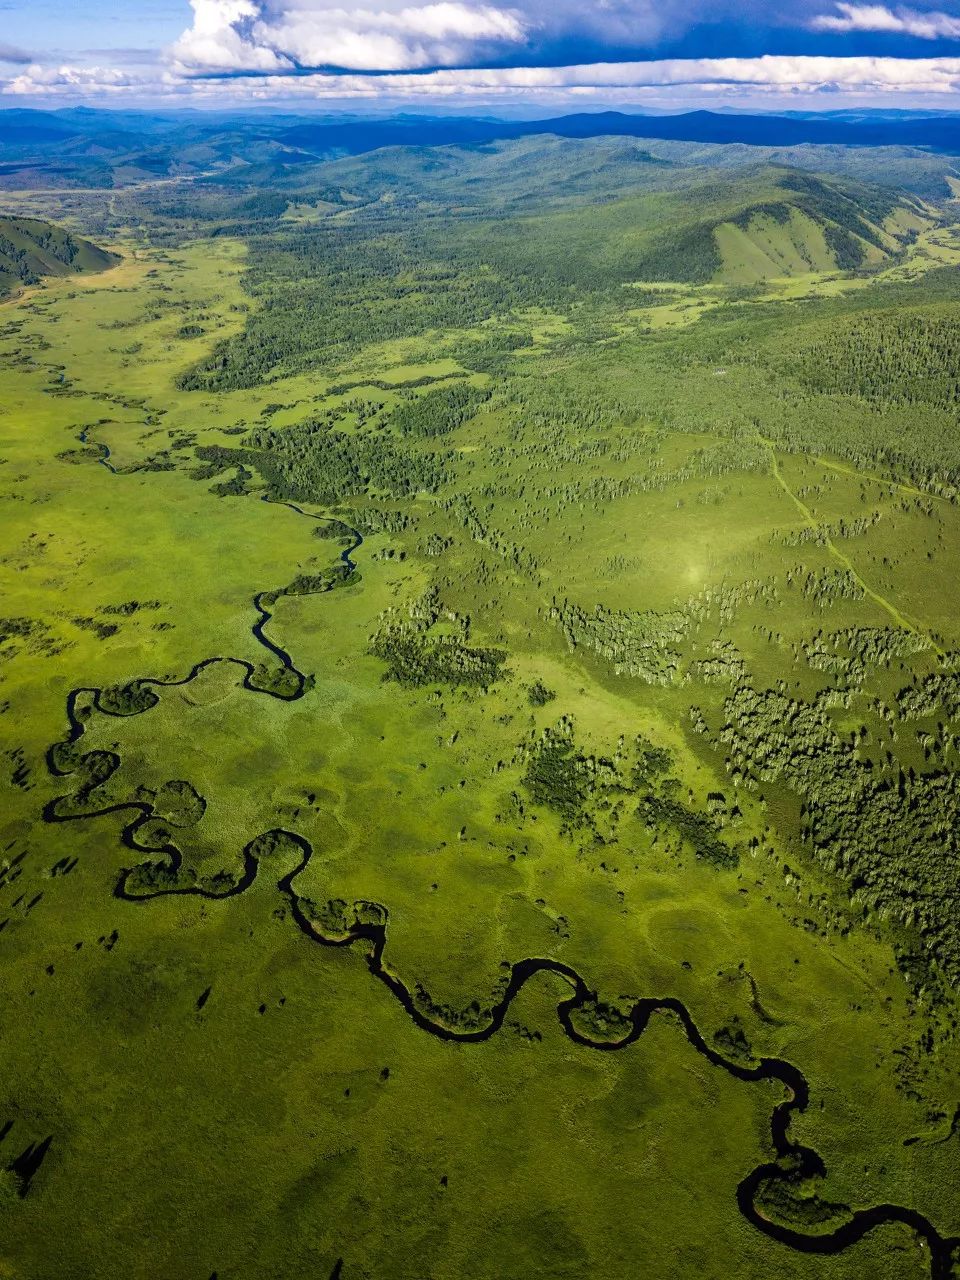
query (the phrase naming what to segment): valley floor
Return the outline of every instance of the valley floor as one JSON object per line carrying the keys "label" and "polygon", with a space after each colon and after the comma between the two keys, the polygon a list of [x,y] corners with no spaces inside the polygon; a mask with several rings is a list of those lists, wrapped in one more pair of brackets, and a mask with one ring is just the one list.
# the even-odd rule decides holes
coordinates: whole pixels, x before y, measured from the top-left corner
{"label": "valley floor", "polygon": [[[1,730],[0,961],[6,1003],[0,1063],[0,1274],[22,1278],[314,1276],[390,1280],[632,1275],[848,1280],[950,1276],[960,1233],[960,1054],[957,1047],[960,626],[953,587],[960,569],[960,458],[951,433],[960,379],[955,363],[957,230],[937,223],[886,269],[859,277],[833,270],[764,281],[739,296],[726,284],[638,284],[599,306],[514,305],[501,319],[396,336],[385,329],[403,289],[352,281],[359,337],[324,359],[285,355],[276,377],[229,385],[237,350],[258,359],[250,318],[282,311],[285,263],[253,263],[246,243],[228,235],[158,248],[131,233],[104,274],[53,281],[0,307]],[[889,371],[899,363],[920,371],[899,396]]]}

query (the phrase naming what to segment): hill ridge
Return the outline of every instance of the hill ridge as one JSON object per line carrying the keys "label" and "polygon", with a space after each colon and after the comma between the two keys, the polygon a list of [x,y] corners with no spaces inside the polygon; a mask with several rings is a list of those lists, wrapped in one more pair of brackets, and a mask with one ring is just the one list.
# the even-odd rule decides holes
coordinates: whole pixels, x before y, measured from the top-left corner
{"label": "hill ridge", "polygon": [[118,256],[56,225],[39,219],[24,217],[0,217],[0,297],[22,287],[39,283],[43,277],[93,273],[108,269],[119,261]]}

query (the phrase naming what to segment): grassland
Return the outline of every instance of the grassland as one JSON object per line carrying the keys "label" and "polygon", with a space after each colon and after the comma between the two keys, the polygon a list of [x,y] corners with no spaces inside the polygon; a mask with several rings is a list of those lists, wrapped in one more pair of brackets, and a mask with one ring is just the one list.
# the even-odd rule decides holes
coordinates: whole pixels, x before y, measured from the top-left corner
{"label": "grassland", "polygon": [[[943,210],[861,203],[863,258],[844,270],[823,229],[841,225],[825,212],[771,212],[767,176],[740,203],[718,198],[703,220],[712,237],[693,279],[634,269],[655,251],[666,200],[531,214],[531,223],[332,214],[251,237],[126,227],[111,271],[58,281],[0,308],[0,496],[5,534],[0,699],[6,769],[0,848],[0,950],[9,1030],[0,1044],[0,1273],[23,1278],[336,1276],[388,1280],[628,1275],[846,1278],[948,1276],[952,1260],[904,1225],[882,1225],[845,1250],[819,1255],[777,1241],[738,1211],[737,1186],[775,1157],[770,1115],[790,1097],[783,1078],[741,1079],[692,1046],[675,1011],[659,1012],[629,1048],[599,1053],[565,1034],[556,1013],[573,989],[561,971],[531,977],[486,1039],[514,963],[537,956],[583,980],[575,1024],[586,1041],[616,1040],[642,999],[679,1001],[713,1054],[748,1076],[765,1059],[789,1064],[810,1088],[788,1131],[822,1166],[782,1155],[755,1198],[761,1217],[815,1243],[880,1204],[912,1210],[944,1240],[958,1236],[957,803],[960,626],[950,588],[960,567],[960,458],[955,438],[958,239]],[[370,966],[370,936],[388,919],[382,963],[423,1019],[451,1036],[428,1035]],[[251,841],[279,829],[310,845],[309,862],[284,845],[248,876]],[[321,946],[296,922],[298,910],[343,946]]]}

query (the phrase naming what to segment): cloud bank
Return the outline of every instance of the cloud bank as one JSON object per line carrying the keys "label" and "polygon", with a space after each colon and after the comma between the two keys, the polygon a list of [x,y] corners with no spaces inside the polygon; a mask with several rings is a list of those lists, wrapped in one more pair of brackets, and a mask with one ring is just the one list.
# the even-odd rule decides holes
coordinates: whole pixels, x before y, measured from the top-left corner
{"label": "cloud bank", "polygon": [[[501,97],[526,98],[600,95],[614,99],[623,92],[640,95],[683,89],[714,96],[730,90],[747,90],[760,94],[821,95],[948,95],[960,92],[960,57],[916,58],[769,55],[757,58],[710,58],[586,64],[557,67],[451,68],[421,72],[393,72],[374,77],[361,73],[307,74],[294,77],[269,71],[230,82],[233,92],[247,100],[280,97],[331,99],[427,99],[463,97],[494,101]],[[48,68],[32,65],[6,86],[6,93],[23,96],[41,93],[65,96],[79,92],[116,94],[140,92],[148,82],[166,95],[218,94],[223,81],[185,80],[172,71],[155,81],[113,69],[69,67]]]}

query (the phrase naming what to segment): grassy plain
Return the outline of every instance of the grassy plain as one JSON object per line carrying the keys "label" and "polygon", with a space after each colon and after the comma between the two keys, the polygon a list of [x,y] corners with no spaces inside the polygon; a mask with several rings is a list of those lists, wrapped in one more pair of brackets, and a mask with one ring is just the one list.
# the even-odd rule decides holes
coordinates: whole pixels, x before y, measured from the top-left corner
{"label": "grassy plain", "polygon": [[[241,874],[243,846],[271,827],[297,831],[315,850],[296,890],[318,904],[382,903],[389,911],[388,965],[456,1027],[484,1021],[509,961],[540,955],[570,964],[614,1010],[648,995],[680,997],[707,1041],[738,1061],[783,1057],[804,1072],[812,1100],[791,1134],[824,1157],[826,1176],[794,1189],[793,1222],[825,1203],[829,1225],[851,1210],[889,1202],[921,1211],[943,1236],[959,1234],[956,1013],[948,925],[923,916],[936,882],[917,884],[912,919],[897,916],[871,855],[834,867],[820,830],[845,824],[797,762],[818,758],[868,770],[913,812],[913,777],[953,775],[957,762],[953,703],[910,719],[898,694],[956,674],[960,623],[948,588],[960,566],[956,445],[943,434],[953,406],[934,388],[907,405],[813,386],[796,326],[827,342],[851,315],[889,311],[910,287],[922,305],[955,314],[954,286],[935,271],[959,254],[951,231],[924,232],[910,251],[873,276],[823,270],[767,279],[753,226],[749,297],[738,274],[634,304],[629,287],[587,304],[523,300],[496,319],[397,336],[365,331],[336,357],[298,353],[296,370],[249,386],[184,388],[270,304],[243,242],[228,236],[158,248],[128,239],[121,265],[97,277],[59,281],[0,310],[0,496],[5,534],[0,698],[7,765],[0,844],[0,941],[9,1030],[0,1044],[0,1157],[52,1140],[27,1189],[16,1166],[0,1174],[0,1276],[244,1278],[303,1274],[399,1280],[549,1276],[923,1277],[928,1251],[903,1227],[883,1227],[835,1257],[801,1254],[758,1233],[736,1210],[737,1183],[772,1154],[769,1125],[783,1088],[737,1081],[696,1054],[668,1014],[624,1052],[595,1053],[563,1037],[554,1013],[566,984],[542,977],[520,994],[502,1031],[479,1045],[424,1036],[367,970],[358,947],[322,950],[295,929],[273,873],[222,902],[177,895],[130,903],[113,895],[121,872],[150,859],[121,839],[137,804],[184,780],[207,802],[201,820],[174,819],[173,840],[197,875]],[[94,787],[48,772],[44,753],[64,736],[69,692],[183,677],[212,655],[277,666],[253,632],[255,596],[332,569],[340,545],[315,535],[316,522],[265,495],[361,530],[356,575],[329,593],[279,595],[264,631],[311,678],[303,698],[289,702],[242,687],[239,667],[214,664],[137,715],[88,714],[81,748],[117,753],[118,770]],[[309,451],[336,436],[338,450],[398,447],[397,471],[316,486]],[[490,396],[461,422],[403,436],[398,410],[453,383]],[[449,676],[417,683],[389,654],[454,655]],[[494,680],[462,680],[465,650],[506,654]],[[771,715],[732,717],[747,691],[790,700]],[[279,479],[268,467],[306,422],[306,442]],[[476,358],[504,330],[526,343]],[[765,258],[802,267],[794,239]],[[377,286],[365,282],[357,314],[373,314]],[[940,887],[947,912],[957,892],[947,864]],[[645,762],[651,747],[670,754],[660,773]]]}

